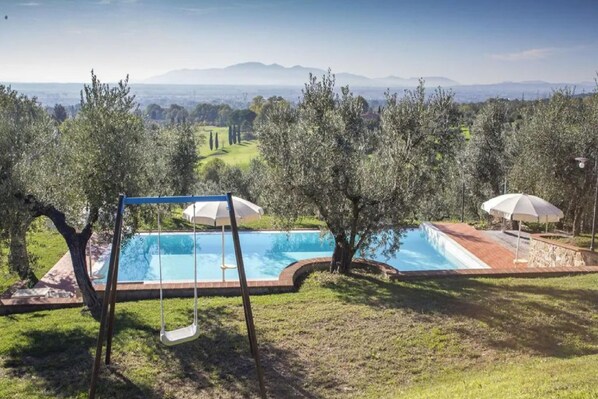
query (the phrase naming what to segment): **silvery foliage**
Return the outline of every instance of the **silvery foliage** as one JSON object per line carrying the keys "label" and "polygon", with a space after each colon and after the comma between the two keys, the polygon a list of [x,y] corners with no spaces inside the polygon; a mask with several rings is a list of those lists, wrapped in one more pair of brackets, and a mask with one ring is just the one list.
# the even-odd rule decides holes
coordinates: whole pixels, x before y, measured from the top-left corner
{"label": "silvery foliage", "polygon": [[[598,155],[598,91],[584,98],[575,95],[572,89],[564,89],[555,92],[548,100],[536,102],[528,111],[524,118],[519,134],[515,137],[516,157],[513,168],[509,176],[513,190],[537,195],[553,203],[565,212],[565,223],[579,226],[581,214],[585,212],[586,216],[591,215],[596,177],[594,163]],[[584,156],[590,159],[584,169],[580,169],[574,158]]]}
{"label": "silvery foliage", "polygon": [[466,151],[467,155],[465,165],[466,175],[470,183],[469,187],[477,204],[490,198],[502,194],[505,180],[510,166],[509,145],[513,131],[508,116],[508,105],[505,101],[496,100],[485,103],[476,116],[471,131],[471,138],[467,145]]}
{"label": "silvery foliage", "polygon": [[454,157],[456,146],[462,138],[458,128],[457,113],[452,94],[438,89],[427,97],[422,82],[416,90],[404,92],[404,96],[386,94],[387,103],[382,113],[380,130],[368,130],[362,117],[362,108],[358,99],[345,86],[335,95],[334,77],[329,74],[318,81],[313,75],[303,91],[303,96],[297,108],[292,108],[287,104],[275,104],[258,129],[261,155],[267,166],[262,186],[262,199],[270,211],[280,216],[288,224],[299,216],[312,213],[322,218],[337,241],[342,240],[351,250],[353,255],[359,250],[362,254],[381,246],[389,255],[399,249],[401,234],[408,225],[418,218],[418,212],[423,201],[434,194],[443,184],[446,164]]}
{"label": "silvery foliage", "polygon": [[46,146],[54,141],[56,136],[51,119],[34,98],[30,99],[5,86],[0,85],[0,239],[8,238],[8,231],[17,224],[21,226],[18,230],[24,234],[33,217],[32,213],[16,198],[15,194],[23,191],[30,178],[26,172],[27,166],[31,164],[44,155]]}
{"label": "silvery foliage", "polygon": [[79,229],[88,224],[97,225],[102,229],[112,228],[118,195],[122,193],[132,196],[147,192],[152,159],[151,143],[145,129],[142,119],[134,113],[136,104],[125,79],[112,87],[101,83],[92,72],[92,84],[84,86],[81,96],[81,109],[76,118],[65,121],[57,132],[57,138],[44,146],[44,155],[27,166],[23,173],[28,176],[28,192],[34,195],[40,203],[49,204],[65,214],[67,223]]}
{"label": "silvery foliage", "polygon": [[[28,167],[44,157],[48,148],[57,140],[57,134],[48,115],[34,99],[30,99],[4,86],[0,86],[0,197],[3,202],[2,211],[9,212],[15,204],[14,193],[23,190],[30,178],[27,173]],[[7,221],[6,217],[1,219]]]}

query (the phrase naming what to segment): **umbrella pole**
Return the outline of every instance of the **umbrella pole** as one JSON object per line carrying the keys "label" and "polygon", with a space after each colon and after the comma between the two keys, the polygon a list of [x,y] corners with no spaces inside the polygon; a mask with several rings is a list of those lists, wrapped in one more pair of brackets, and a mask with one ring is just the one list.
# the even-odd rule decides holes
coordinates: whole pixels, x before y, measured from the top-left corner
{"label": "umbrella pole", "polygon": [[519,248],[520,241],[521,225],[521,221],[519,221],[518,224],[519,224],[518,233],[518,238],[517,242],[516,253],[515,262],[517,262],[519,257],[518,258]]}
{"label": "umbrella pole", "polygon": [[225,227],[226,226],[222,225],[222,263],[221,267],[222,271],[222,282],[225,282],[225,245],[224,238]]}

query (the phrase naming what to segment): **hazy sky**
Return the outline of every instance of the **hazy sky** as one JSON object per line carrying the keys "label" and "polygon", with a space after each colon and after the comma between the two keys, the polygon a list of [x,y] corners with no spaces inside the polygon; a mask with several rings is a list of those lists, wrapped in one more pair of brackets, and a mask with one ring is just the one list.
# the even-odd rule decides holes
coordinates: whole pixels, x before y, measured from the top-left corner
{"label": "hazy sky", "polygon": [[325,68],[331,67],[334,72],[351,72],[373,77],[392,75],[404,77],[445,76],[463,83],[486,83],[506,81],[543,80],[554,82],[576,82],[593,80],[598,70],[598,0],[578,1],[523,0],[421,1],[367,1],[175,0],[95,0],[0,0],[0,81],[79,82],[89,81],[89,72],[93,67],[103,81],[115,81],[129,73],[133,82],[174,69],[221,67],[241,62],[254,61]]}

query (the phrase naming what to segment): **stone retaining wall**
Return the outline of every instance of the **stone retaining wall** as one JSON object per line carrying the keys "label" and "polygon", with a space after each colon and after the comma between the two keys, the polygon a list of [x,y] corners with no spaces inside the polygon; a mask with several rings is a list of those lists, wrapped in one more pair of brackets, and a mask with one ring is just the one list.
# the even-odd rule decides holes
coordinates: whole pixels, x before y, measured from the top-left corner
{"label": "stone retaining wall", "polygon": [[528,260],[528,266],[538,268],[569,267],[578,267],[598,265],[598,254],[589,250],[550,240],[550,237],[554,237],[557,235],[535,234],[530,236],[530,242]]}

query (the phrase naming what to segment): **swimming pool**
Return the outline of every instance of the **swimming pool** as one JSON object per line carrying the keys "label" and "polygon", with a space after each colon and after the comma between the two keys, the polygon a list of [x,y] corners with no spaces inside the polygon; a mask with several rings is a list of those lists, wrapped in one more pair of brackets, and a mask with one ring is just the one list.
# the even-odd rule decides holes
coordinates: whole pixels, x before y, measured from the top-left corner
{"label": "swimming pool", "polygon": [[[283,269],[293,262],[311,258],[331,256],[334,244],[330,235],[323,235],[318,231],[300,231],[284,232],[267,231],[263,232],[239,232],[246,272],[248,280],[276,280]],[[368,258],[383,262],[401,271],[426,270],[444,270],[468,268],[483,268],[488,267],[473,258],[467,256],[470,254],[430,225],[424,225],[420,228],[407,231],[403,238],[399,252],[389,259],[379,252]],[[122,245],[118,281],[123,282],[159,282],[159,275],[156,234],[137,234]],[[162,233],[161,238],[161,256],[163,281],[193,281],[193,233]],[[198,281],[221,281],[222,246],[220,233],[213,232],[205,233],[197,233],[197,243]],[[107,252],[94,269],[99,277],[96,282],[105,282],[108,265],[109,254]],[[236,265],[235,260],[232,239],[230,233],[226,235],[225,250],[225,264]],[[226,270],[226,280],[238,280],[237,269]]]}

